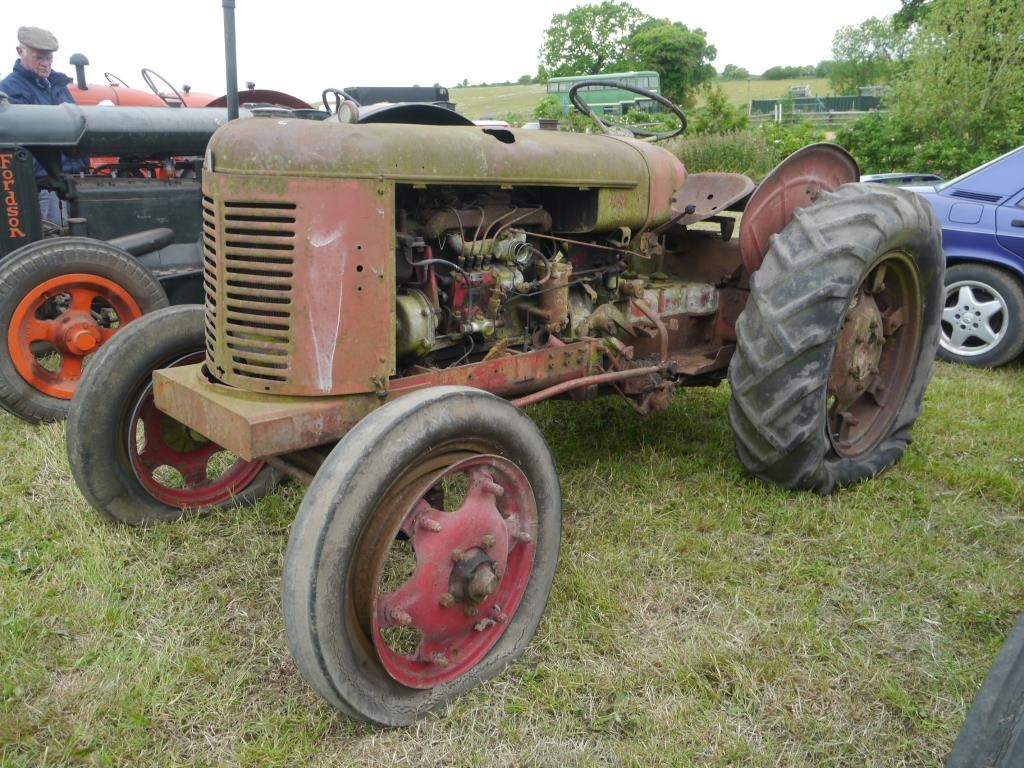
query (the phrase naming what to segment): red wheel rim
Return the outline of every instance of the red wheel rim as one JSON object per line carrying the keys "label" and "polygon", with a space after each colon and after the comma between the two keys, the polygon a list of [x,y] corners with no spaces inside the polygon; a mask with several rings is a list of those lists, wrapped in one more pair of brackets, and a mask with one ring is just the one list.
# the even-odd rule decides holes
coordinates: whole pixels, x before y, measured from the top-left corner
{"label": "red wheel rim", "polygon": [[887,253],[874,265],[853,294],[839,330],[829,375],[826,406],[831,444],[840,457],[856,459],[869,454],[887,437],[905,402],[920,352],[920,340],[923,334],[923,317],[922,292],[917,268],[911,255],[895,249]]}
{"label": "red wheel rim", "polygon": [[[246,461],[228,454],[219,446],[158,410],[149,383],[136,400],[128,418],[126,442],[133,471],[141,484],[152,497],[170,506],[185,509],[196,509],[224,503],[245,489],[265,466],[261,461]],[[203,353],[193,353],[171,365],[187,365],[203,358]]]}
{"label": "red wheel rim", "polygon": [[69,274],[53,278],[38,285],[21,300],[13,312],[7,335],[8,351],[15,369],[26,382],[41,393],[62,400],[70,400],[81,376],[85,358],[109,340],[120,327],[142,316],[143,312],[129,292],[115,282],[96,275],[86,274]]}
{"label": "red wheel rim", "polygon": [[[371,638],[378,657],[386,672],[399,683],[422,690],[455,680],[477,665],[497,642],[523,599],[533,567],[538,517],[533,491],[524,473],[513,463],[499,456],[474,454],[461,451],[426,460],[414,472],[415,477],[393,489],[377,508],[391,522],[368,531],[360,541],[351,593],[359,621]],[[460,486],[454,493],[445,487]]]}

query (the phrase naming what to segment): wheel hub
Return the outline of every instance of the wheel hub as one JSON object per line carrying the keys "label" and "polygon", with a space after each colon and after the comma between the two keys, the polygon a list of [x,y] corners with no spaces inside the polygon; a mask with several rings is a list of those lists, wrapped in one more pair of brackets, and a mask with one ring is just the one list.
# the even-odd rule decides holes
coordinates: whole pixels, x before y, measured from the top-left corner
{"label": "wheel hub", "polygon": [[67,312],[54,321],[53,344],[61,353],[82,356],[89,354],[97,349],[103,340],[100,330],[91,314],[83,312]]}
{"label": "wheel hub", "polygon": [[858,458],[872,452],[888,434],[904,403],[920,350],[923,316],[917,271],[911,258],[901,250],[887,252],[864,279],[850,299],[836,343],[827,386],[827,412],[829,437],[836,453],[845,458]]}
{"label": "wheel hub", "polygon": [[[497,641],[522,598],[532,567],[536,507],[528,481],[514,464],[498,456],[472,456],[428,476],[413,490],[405,489],[388,504],[405,503],[408,510],[400,527],[412,549],[411,560],[397,586],[391,590],[387,575],[394,570],[394,553],[390,550],[381,558],[375,579],[377,596],[366,608],[373,611],[369,629],[382,664],[392,678],[412,688],[427,688],[459,678],[480,661]],[[464,493],[455,511],[444,511],[437,489],[454,477],[465,478]]]}
{"label": "wheel hub", "polygon": [[868,390],[879,373],[879,368],[885,341],[882,315],[873,297],[868,294],[861,294],[855,300],[855,304],[847,312],[838,341],[830,379],[830,390],[836,399],[836,407],[846,409]]}
{"label": "wheel hub", "polygon": [[495,592],[500,580],[495,569],[496,563],[480,549],[475,549],[467,556],[463,556],[452,569],[449,580],[448,591],[457,602],[472,603],[480,603]]}

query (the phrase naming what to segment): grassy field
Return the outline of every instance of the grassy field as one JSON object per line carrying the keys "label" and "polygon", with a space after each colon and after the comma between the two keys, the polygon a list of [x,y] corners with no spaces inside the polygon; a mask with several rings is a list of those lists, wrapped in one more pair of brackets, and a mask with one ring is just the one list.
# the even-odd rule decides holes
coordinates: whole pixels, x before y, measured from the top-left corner
{"label": "grassy field", "polygon": [[511,86],[487,86],[457,87],[449,89],[450,98],[456,105],[456,110],[472,119],[503,119],[508,115],[516,115],[521,117],[520,123],[532,119],[532,111],[546,95],[545,85],[513,85]]}
{"label": "grassy field", "polygon": [[[531,119],[533,110],[546,94],[544,85],[509,85],[505,86],[485,86],[455,87],[449,89],[451,99],[456,105],[456,110],[472,119],[492,118],[505,119],[509,116],[515,116],[513,122],[519,124]],[[815,95],[829,94],[828,81],[824,79],[804,79],[765,81],[760,80],[722,81],[718,83],[723,89],[730,103],[745,107],[751,99],[769,99],[782,97],[787,94],[790,86],[808,84]]]}
{"label": "grassy field", "polygon": [[802,78],[789,80],[751,80],[721,81],[717,83],[724,91],[730,103],[744,106],[748,104],[750,100],[783,98],[788,95],[790,87],[796,85],[808,85],[813,95],[818,96],[829,95],[831,91],[827,79]]}
{"label": "grassy field", "polygon": [[729,388],[683,390],[667,412],[641,421],[623,402],[549,403],[530,409],[551,445],[562,481],[565,512],[562,554],[552,595],[538,633],[521,662],[448,708],[408,729],[380,730],[350,721],[331,710],[298,677],[284,644],[279,591],[283,549],[302,490],[291,483],[250,508],[141,532],[107,524],[81,498],[68,478],[61,425],[30,427],[0,413],[0,766],[324,766],[342,765],[455,766],[940,766],[972,699],[1024,600],[1020,569],[1024,473],[1024,366],[1020,362],[995,372],[939,364],[909,451],[901,463],[877,478],[826,498],[769,487],[747,477],[734,456],[726,416]]}

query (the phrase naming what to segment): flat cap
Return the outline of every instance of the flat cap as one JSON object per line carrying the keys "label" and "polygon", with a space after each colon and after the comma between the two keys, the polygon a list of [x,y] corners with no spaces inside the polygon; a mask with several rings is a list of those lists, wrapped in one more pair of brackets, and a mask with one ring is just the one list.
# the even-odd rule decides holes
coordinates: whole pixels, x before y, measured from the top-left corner
{"label": "flat cap", "polygon": [[21,45],[42,51],[56,51],[58,48],[58,42],[55,36],[47,30],[36,27],[23,27],[18,28],[18,40]]}

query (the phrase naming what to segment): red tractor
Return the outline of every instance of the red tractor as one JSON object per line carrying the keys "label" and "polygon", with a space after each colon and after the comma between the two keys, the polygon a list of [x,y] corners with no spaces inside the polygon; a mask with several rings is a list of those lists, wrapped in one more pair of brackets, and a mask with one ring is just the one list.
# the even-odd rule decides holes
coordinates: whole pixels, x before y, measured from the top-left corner
{"label": "red tractor", "polygon": [[146,67],[141,70],[142,78],[148,87],[148,91],[133,88],[118,76],[104,71],[105,84],[90,84],[86,82],[85,67],[90,64],[88,58],[79,52],[70,56],[70,63],[75,69],[76,75],[74,83],[69,87],[76,104],[83,106],[105,105],[126,106],[204,107],[212,104],[218,98],[210,94],[193,92],[188,84],[178,89],[161,75]]}
{"label": "red tractor", "polygon": [[406,724],[501,670],[524,650],[540,620],[559,558],[561,504],[558,475],[543,437],[522,407],[555,397],[565,401],[617,394],[643,415],[663,409],[678,387],[731,383],[729,415],[740,460],[757,478],[823,493],[874,475],[902,456],[931,378],[943,296],[941,238],[928,206],[903,190],[859,184],[857,164],[838,146],[812,145],[786,160],[759,186],[735,174],[689,174],[671,152],[606,125],[607,136],[454,126],[345,122],[345,107],[325,121],[290,118],[235,121],[216,131],[206,151],[203,178],[203,306],[162,309],[131,325],[96,354],[72,402],[67,428],[70,469],[93,507],[114,520],[143,526],[256,499],[284,474],[309,485],[290,535],[283,573],[283,606],[288,646],[303,677],[342,713],[379,724]]}

